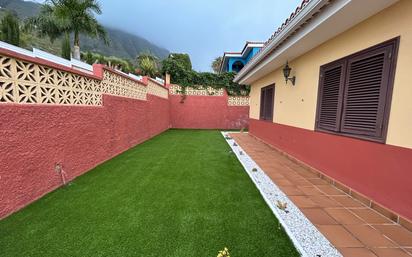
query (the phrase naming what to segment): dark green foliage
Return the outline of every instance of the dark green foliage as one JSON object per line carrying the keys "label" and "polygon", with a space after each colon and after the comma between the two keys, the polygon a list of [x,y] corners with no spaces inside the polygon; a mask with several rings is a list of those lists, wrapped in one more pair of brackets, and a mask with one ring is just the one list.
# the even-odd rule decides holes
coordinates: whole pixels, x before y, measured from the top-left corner
{"label": "dark green foliage", "polygon": [[216,57],[213,61],[211,65],[212,70],[216,73],[219,73],[220,71],[220,69],[223,58],[221,55],[220,57]]}
{"label": "dark green foliage", "polygon": [[16,15],[15,15],[10,12],[8,12],[3,18],[1,21],[1,37],[2,41],[6,42],[13,45],[19,46],[20,44],[20,28],[19,21]]}
{"label": "dark green foliage", "polygon": [[186,87],[192,87],[196,88],[200,86],[209,86],[216,89],[221,88],[225,88],[229,95],[248,95],[250,91],[250,87],[245,85],[241,85],[233,82],[234,76],[235,78],[235,73],[219,73],[219,74],[207,72],[197,72],[191,69],[187,69],[187,67],[184,62],[181,61],[181,59],[174,58],[171,54],[169,57],[162,61],[162,70],[163,74],[168,72],[171,76],[171,83],[180,85],[185,88]]}
{"label": "dark green foliage", "polygon": [[188,70],[192,70],[192,65],[190,57],[188,54],[176,53],[171,53],[168,58],[171,59],[175,60],[179,63],[182,64],[184,69]]}
{"label": "dark green foliage", "polygon": [[135,73],[136,68],[134,66],[130,60],[124,59],[112,56],[108,57],[98,53],[93,53],[89,51],[85,52],[81,52],[81,59],[85,62],[91,65],[96,64],[94,63],[104,64],[112,68],[114,68],[122,71],[126,73]]}
{"label": "dark green foliage", "polygon": [[139,75],[152,77],[153,78],[157,76],[161,76],[159,72],[160,62],[158,58],[152,53],[148,51],[144,51],[138,55],[136,59],[138,67],[138,71]]}
{"label": "dark green foliage", "polygon": [[70,37],[68,33],[65,33],[65,35],[62,41],[62,54],[61,56],[66,59],[69,60],[71,59],[71,52]]}
{"label": "dark green foliage", "polygon": [[21,211],[5,219],[0,222],[0,256],[5,257],[34,257],[121,256],[214,257],[220,249],[228,247],[233,257],[298,257],[298,253],[284,231],[277,229],[278,222],[236,157],[228,154],[230,148],[219,131],[171,130],[112,159],[73,181],[71,185],[52,192]]}

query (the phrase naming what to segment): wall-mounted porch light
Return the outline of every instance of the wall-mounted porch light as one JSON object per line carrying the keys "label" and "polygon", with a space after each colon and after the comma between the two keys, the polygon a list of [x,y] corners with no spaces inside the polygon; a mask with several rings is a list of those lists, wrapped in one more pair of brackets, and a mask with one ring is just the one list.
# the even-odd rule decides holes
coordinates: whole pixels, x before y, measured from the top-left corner
{"label": "wall-mounted porch light", "polygon": [[287,61],[286,64],[283,69],[283,73],[286,81],[286,85],[288,81],[291,81],[292,85],[295,85],[296,80],[296,76],[290,77],[289,78],[290,74],[290,73],[292,69],[289,66]]}

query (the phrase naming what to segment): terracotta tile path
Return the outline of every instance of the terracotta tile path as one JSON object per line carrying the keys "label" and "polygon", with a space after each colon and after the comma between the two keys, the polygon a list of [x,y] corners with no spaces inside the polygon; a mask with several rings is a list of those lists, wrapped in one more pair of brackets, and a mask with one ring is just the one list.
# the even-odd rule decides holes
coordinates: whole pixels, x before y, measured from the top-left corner
{"label": "terracotta tile path", "polygon": [[346,257],[412,257],[412,232],[388,219],[330,184],[302,166],[292,161],[274,149],[245,133],[230,134],[245,151],[267,174],[279,187],[301,210],[306,216],[328,239]]}

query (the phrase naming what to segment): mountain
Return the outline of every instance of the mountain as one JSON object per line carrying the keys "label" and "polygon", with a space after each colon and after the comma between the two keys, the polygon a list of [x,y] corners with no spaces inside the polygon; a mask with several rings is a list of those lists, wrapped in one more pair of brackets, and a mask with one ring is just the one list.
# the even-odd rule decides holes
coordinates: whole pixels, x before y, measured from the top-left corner
{"label": "mountain", "polygon": [[[88,51],[97,52],[107,56],[114,56],[134,60],[139,53],[144,52],[150,52],[157,56],[158,58],[163,59],[169,55],[169,51],[152,43],[149,41],[141,37],[118,29],[112,28],[106,26],[106,29],[111,42],[109,46],[106,46],[101,40],[88,38],[90,37],[81,36],[81,47],[82,51]],[[11,11],[17,14],[21,20],[37,15],[41,9],[41,4],[29,1],[17,0],[0,0],[0,17],[2,17],[6,11]],[[59,55],[61,42],[60,40],[56,40],[56,42],[52,43],[46,38],[39,38],[34,35],[25,35],[24,40],[26,47],[35,47]]]}

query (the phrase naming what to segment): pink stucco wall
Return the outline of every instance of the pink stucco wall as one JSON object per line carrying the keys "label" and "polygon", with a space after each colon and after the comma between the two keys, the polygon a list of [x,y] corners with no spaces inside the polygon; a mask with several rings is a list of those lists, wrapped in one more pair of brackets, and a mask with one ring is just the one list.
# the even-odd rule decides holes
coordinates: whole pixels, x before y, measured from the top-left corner
{"label": "pink stucco wall", "polygon": [[0,106],[0,116],[3,120],[0,124],[1,141],[0,154],[0,218],[5,216],[23,207],[63,184],[61,178],[54,170],[56,163],[61,163],[69,181],[103,162],[136,145],[168,129],[170,124],[169,119],[170,112],[168,100],[148,94],[147,102],[128,98],[104,95],[102,107],[69,106],[4,104]]}
{"label": "pink stucco wall", "polygon": [[227,101],[228,96],[226,94],[223,96],[187,96],[183,103],[181,101],[182,97],[179,95],[170,95],[170,96],[171,122],[173,128],[196,129],[239,129],[248,127],[249,113],[249,106],[228,106]]}

